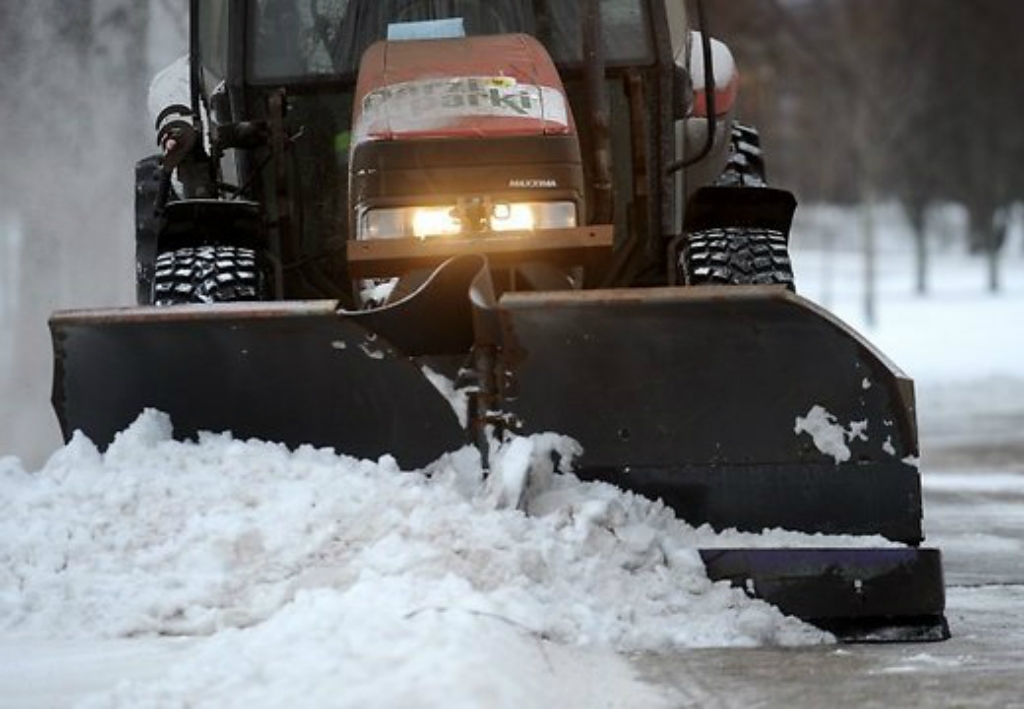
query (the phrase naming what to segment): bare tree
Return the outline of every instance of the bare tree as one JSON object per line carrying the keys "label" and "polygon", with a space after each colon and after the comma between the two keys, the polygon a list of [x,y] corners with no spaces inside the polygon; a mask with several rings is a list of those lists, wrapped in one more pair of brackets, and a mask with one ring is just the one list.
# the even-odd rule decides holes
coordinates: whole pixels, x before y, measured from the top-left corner
{"label": "bare tree", "polygon": [[797,3],[784,0],[717,0],[713,17],[736,50],[749,75],[751,64],[759,79],[770,77],[770,89],[759,87],[757,104],[743,104],[765,128],[777,179],[808,199],[859,203],[875,194],[896,197],[903,206],[915,237],[915,288],[922,293],[927,290],[927,215],[931,204],[941,200],[963,203],[970,216],[968,243],[972,252],[987,255],[989,288],[999,288],[998,260],[1014,201],[1024,189],[1024,134],[1015,126],[1024,101],[1018,87],[1017,69],[1024,64],[1024,44],[1014,35],[1024,21],[1024,4],[993,0],[966,3],[961,0],[820,0]]}
{"label": "bare tree", "polygon": [[945,77],[944,98],[950,118],[940,125],[944,162],[952,178],[948,195],[966,206],[969,216],[969,244],[971,252],[986,255],[989,290],[996,291],[1000,288],[999,256],[1005,244],[1007,228],[1013,204],[1024,189],[1024,137],[1017,126],[1024,103],[1019,88],[1019,67],[1024,65],[1024,50],[1016,29],[1024,20],[1024,5],[996,0],[978,0],[969,4],[951,3],[941,18],[948,47],[942,68]]}

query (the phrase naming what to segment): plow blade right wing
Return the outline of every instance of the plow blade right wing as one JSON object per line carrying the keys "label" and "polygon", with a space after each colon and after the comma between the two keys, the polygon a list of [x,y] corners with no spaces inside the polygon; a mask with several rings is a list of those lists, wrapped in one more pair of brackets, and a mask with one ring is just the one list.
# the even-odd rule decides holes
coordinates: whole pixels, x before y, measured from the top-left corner
{"label": "plow blade right wing", "polygon": [[503,331],[504,409],[522,432],[557,431],[575,437],[585,450],[578,464],[580,477],[603,480],[665,502],[690,523],[755,531],[770,528],[836,534],[879,535],[916,545],[922,538],[920,490],[912,383],[854,331],[812,303],[776,286],[674,288],[504,295],[498,305]]}

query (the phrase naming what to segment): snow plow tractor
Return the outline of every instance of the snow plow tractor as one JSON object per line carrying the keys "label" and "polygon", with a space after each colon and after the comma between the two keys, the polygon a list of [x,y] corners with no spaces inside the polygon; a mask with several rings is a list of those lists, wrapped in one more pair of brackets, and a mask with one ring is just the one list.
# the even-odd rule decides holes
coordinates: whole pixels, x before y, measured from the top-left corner
{"label": "snow plow tractor", "polygon": [[555,431],[575,438],[583,447],[575,472],[663,501],[690,524],[757,532],[767,529],[887,538],[858,548],[703,549],[706,572],[851,641],[933,640],[947,638],[940,554],[923,544],[913,383],[860,335],[797,292],[787,250],[794,196],[767,185],[757,133],[735,121],[737,76],[730,52],[677,0],[192,0],[190,55],[154,81],[160,154],[137,164],[137,307],[55,313],[51,320],[55,361],[53,401],[65,438],[80,429],[103,446],[148,406],[169,413],[182,440],[208,429],[298,445],[328,446],[354,456],[394,455],[403,466],[419,467],[458,447],[503,436]]}

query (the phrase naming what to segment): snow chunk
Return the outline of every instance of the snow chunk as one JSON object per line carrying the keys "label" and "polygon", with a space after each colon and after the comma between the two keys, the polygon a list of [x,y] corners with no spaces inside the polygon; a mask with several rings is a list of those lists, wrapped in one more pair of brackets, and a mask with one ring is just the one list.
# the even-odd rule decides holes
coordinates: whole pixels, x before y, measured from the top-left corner
{"label": "snow chunk", "polygon": [[386,279],[373,279],[361,281],[360,298],[362,303],[368,307],[379,307],[387,302],[398,283],[399,278],[390,278]]}
{"label": "snow chunk", "polygon": [[489,496],[496,508],[518,508],[525,493],[533,448],[533,444],[529,438],[516,437],[508,443],[498,447],[491,455],[491,473],[488,478]]}
{"label": "snow chunk", "polygon": [[851,456],[851,452],[846,444],[847,434],[843,426],[838,424],[836,417],[819,405],[814,405],[805,417],[797,417],[795,423],[794,434],[807,433],[811,436],[817,449],[823,453],[832,456],[837,464],[849,460]]}
{"label": "snow chunk", "polygon": [[848,441],[858,440],[867,441],[868,439],[866,432],[868,425],[868,420],[851,422],[849,429],[846,433],[847,439]]}
{"label": "snow chunk", "polygon": [[98,449],[88,437],[78,429],[73,434],[71,440],[62,448],[57,450],[49,459],[46,464],[46,469],[50,471],[56,479],[63,480],[77,469],[89,470],[102,464],[102,457]]}
{"label": "snow chunk", "polygon": [[116,434],[107,454],[115,459],[125,456],[137,455],[139,451],[152,449],[161,444],[172,440],[173,434],[173,428],[169,415],[153,409],[145,409],[129,427]]}
{"label": "snow chunk", "polygon": [[887,436],[887,437],[882,447],[883,451],[888,454],[893,456],[896,455],[896,450],[892,442],[891,436]]}
{"label": "snow chunk", "polygon": [[559,472],[567,473],[571,471],[572,463],[582,452],[582,447],[573,439],[553,433],[544,433],[527,437],[511,436],[503,443],[491,442],[491,469],[488,479],[488,498],[496,508],[524,508],[529,501],[528,494],[536,495],[550,489],[557,460]]}

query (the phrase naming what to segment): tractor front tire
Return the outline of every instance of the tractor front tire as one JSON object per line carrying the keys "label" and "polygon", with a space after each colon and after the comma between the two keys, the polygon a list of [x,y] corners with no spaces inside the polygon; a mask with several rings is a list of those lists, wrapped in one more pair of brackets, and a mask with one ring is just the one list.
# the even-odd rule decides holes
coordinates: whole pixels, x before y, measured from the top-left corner
{"label": "tractor front tire", "polygon": [[160,306],[195,303],[208,303],[269,300],[271,291],[269,271],[261,255],[252,248],[217,245],[206,245],[176,249],[159,254],[156,260],[153,289],[153,304]]}
{"label": "tractor front tire", "polygon": [[679,258],[679,265],[683,282],[687,285],[783,285],[791,290],[795,290],[792,266],[788,251],[787,235],[774,229],[747,227],[709,228],[693,232],[685,242]]}
{"label": "tractor front tire", "polygon": [[735,124],[730,135],[730,146],[728,162],[715,184],[719,186],[752,187],[767,187],[766,168],[758,131],[751,127],[740,124]]}

